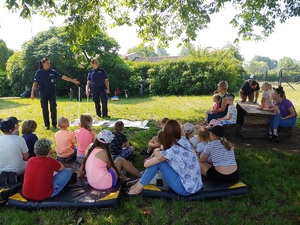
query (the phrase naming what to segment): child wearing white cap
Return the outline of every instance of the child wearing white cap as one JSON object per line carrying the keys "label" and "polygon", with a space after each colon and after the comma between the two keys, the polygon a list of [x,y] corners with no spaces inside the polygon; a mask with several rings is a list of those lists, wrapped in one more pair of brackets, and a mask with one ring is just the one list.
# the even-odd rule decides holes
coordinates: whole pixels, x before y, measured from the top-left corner
{"label": "child wearing white cap", "polygon": [[189,139],[189,141],[191,144],[194,150],[195,149],[197,148],[197,145],[200,141],[197,135],[196,136],[194,130],[194,126],[193,124],[188,122],[183,125],[182,130],[183,136],[185,136],[188,141]]}
{"label": "child wearing white cap", "polygon": [[82,178],[85,172],[88,182],[93,188],[101,190],[106,189],[113,187],[117,184],[119,178],[124,181],[129,179],[120,171],[124,170],[129,173],[137,177],[141,176],[140,172],[129,162],[123,158],[119,157],[114,161],[109,151],[109,145],[113,139],[113,135],[111,131],[107,130],[102,130],[98,135],[96,139],[92,145],[88,147],[88,150],[85,157],[80,169],[78,176]]}

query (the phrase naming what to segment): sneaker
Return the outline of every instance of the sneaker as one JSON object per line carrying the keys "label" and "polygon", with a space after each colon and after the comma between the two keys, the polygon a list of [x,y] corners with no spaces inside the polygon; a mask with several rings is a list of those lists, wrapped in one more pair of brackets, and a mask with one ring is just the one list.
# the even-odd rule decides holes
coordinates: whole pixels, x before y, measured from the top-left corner
{"label": "sneaker", "polygon": [[47,130],[50,130],[50,126],[45,126],[46,131]]}
{"label": "sneaker", "polygon": [[279,143],[279,139],[278,135],[272,135],[272,139],[271,140],[272,142],[276,142]]}
{"label": "sneaker", "polygon": [[273,135],[272,134],[272,133],[267,132],[267,136],[270,140],[271,139]]}
{"label": "sneaker", "polygon": [[106,118],[107,119],[111,118],[111,116],[105,115],[107,116],[103,116],[102,118]]}

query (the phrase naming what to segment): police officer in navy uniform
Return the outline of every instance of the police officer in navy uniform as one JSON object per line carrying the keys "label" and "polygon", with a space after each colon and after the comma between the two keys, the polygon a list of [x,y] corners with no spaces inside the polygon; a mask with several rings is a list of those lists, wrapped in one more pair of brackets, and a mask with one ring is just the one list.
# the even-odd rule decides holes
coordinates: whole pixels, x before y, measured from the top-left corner
{"label": "police officer in navy uniform", "polygon": [[105,118],[110,118],[110,116],[108,116],[108,111],[107,104],[108,96],[106,95],[110,94],[110,90],[109,85],[108,76],[105,70],[104,69],[99,67],[99,63],[97,59],[92,59],[93,69],[90,70],[88,74],[87,80],[86,91],[86,95],[89,96],[91,91],[93,99],[93,100],[95,104],[96,113],[98,117],[101,117],[100,100],[101,98],[102,108],[102,117]]}
{"label": "police officer in navy uniform", "polygon": [[34,92],[39,85],[41,106],[42,108],[44,124],[46,129],[48,130],[50,129],[50,125],[48,105],[49,100],[51,115],[52,124],[56,129],[57,121],[56,96],[55,89],[55,85],[54,81],[57,79],[62,79],[73,83],[78,85],[80,82],[76,79],[72,79],[66,76],[60,74],[54,70],[50,68],[50,60],[47,58],[43,58],[39,63],[39,70],[35,73],[31,94],[31,99],[35,99]]}

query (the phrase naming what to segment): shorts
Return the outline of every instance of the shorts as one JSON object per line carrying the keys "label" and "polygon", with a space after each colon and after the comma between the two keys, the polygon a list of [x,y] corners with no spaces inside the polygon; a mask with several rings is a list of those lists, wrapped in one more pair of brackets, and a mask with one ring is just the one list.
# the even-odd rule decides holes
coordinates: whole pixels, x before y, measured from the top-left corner
{"label": "shorts", "polygon": [[112,187],[113,187],[117,184],[117,180],[116,175],[113,169],[111,168],[109,168],[108,171],[111,175],[112,177]]}
{"label": "shorts", "polygon": [[114,161],[117,157],[121,157],[125,159],[130,155],[133,153],[131,149],[129,148],[126,148],[122,149],[121,153],[117,155],[113,155],[113,156]]}
{"label": "shorts", "polygon": [[238,169],[234,172],[231,174],[226,175],[222,174],[216,170],[214,166],[213,166],[209,168],[206,174],[206,177],[211,180],[219,181],[223,182],[230,181],[238,181],[239,179],[239,173]]}

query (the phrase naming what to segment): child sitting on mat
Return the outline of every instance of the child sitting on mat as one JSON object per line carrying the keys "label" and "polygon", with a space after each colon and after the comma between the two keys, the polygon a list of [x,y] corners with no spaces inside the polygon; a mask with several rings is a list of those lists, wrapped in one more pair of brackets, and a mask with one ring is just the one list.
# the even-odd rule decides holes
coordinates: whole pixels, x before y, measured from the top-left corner
{"label": "child sitting on mat", "polygon": [[112,141],[111,141],[109,149],[111,154],[112,154],[114,161],[117,157],[121,157],[125,159],[132,155],[134,150],[134,147],[130,145],[124,133],[124,123],[121,121],[117,121],[114,126],[114,136]]}
{"label": "child sitting on mat", "polygon": [[[148,143],[148,149],[145,149],[141,150],[140,154],[142,155],[146,155],[150,156],[155,148],[160,148],[160,143],[162,142],[158,140],[160,139],[161,141],[162,137],[162,133],[159,131],[163,131],[163,129],[166,123],[169,119],[169,118],[164,117],[166,118],[164,118],[160,121],[160,125],[161,129],[162,130],[158,131],[157,135],[152,138]],[[158,137],[159,136],[161,137]]]}
{"label": "child sitting on mat", "polygon": [[123,158],[119,157],[114,161],[109,151],[109,145],[113,139],[113,134],[108,130],[102,130],[98,135],[96,139],[93,143],[88,150],[84,160],[80,168],[78,175],[79,177],[83,177],[85,171],[87,178],[88,182],[93,188],[101,190],[107,189],[115,186],[119,178],[123,181],[129,180],[121,171],[124,170],[129,173],[137,177],[141,176],[140,172],[129,162]]}
{"label": "child sitting on mat", "polygon": [[80,116],[80,120],[79,129],[74,131],[74,135],[77,141],[77,154],[76,161],[80,163],[80,164],[83,162],[86,150],[89,145],[94,142],[96,136],[95,132],[92,131],[92,122],[93,120],[91,116],[86,114]]}
{"label": "child sitting on mat", "polygon": [[29,151],[29,158],[33,157],[35,156],[34,149],[34,145],[35,143],[38,139],[37,135],[33,132],[35,132],[37,128],[37,123],[33,120],[27,120],[23,122],[22,129],[22,136],[25,140]]}
{"label": "child sitting on mat", "polygon": [[185,123],[182,128],[182,133],[191,144],[194,150],[196,149],[198,142],[199,144],[199,140],[197,136],[197,134],[196,136],[194,130],[194,126],[193,124],[188,122],[189,123]]}
{"label": "child sitting on mat", "polygon": [[75,138],[73,132],[69,131],[68,130],[69,124],[69,120],[65,117],[60,117],[58,121],[58,126],[60,130],[56,132],[54,138],[56,143],[56,147],[57,159],[58,160],[62,162],[68,162],[74,160],[75,160],[76,156],[77,149],[75,147]]}
{"label": "child sitting on mat", "polygon": [[[26,198],[31,200],[38,201],[46,199],[52,197],[56,195],[62,190],[72,177],[73,170],[69,168],[65,168],[62,163],[51,157],[50,153],[52,149],[51,146],[51,141],[43,138],[34,143],[34,151],[37,157],[30,158],[25,169],[24,180],[22,191],[22,195]],[[54,172],[58,172],[54,175],[53,177]]]}
{"label": "child sitting on mat", "polygon": [[[198,135],[200,142],[197,144],[196,153],[199,158],[201,157],[209,141],[211,141],[210,139],[210,135],[208,129],[206,127],[202,126],[203,127],[200,127],[198,131]],[[211,157],[209,156],[207,160],[208,163],[211,163]]]}

